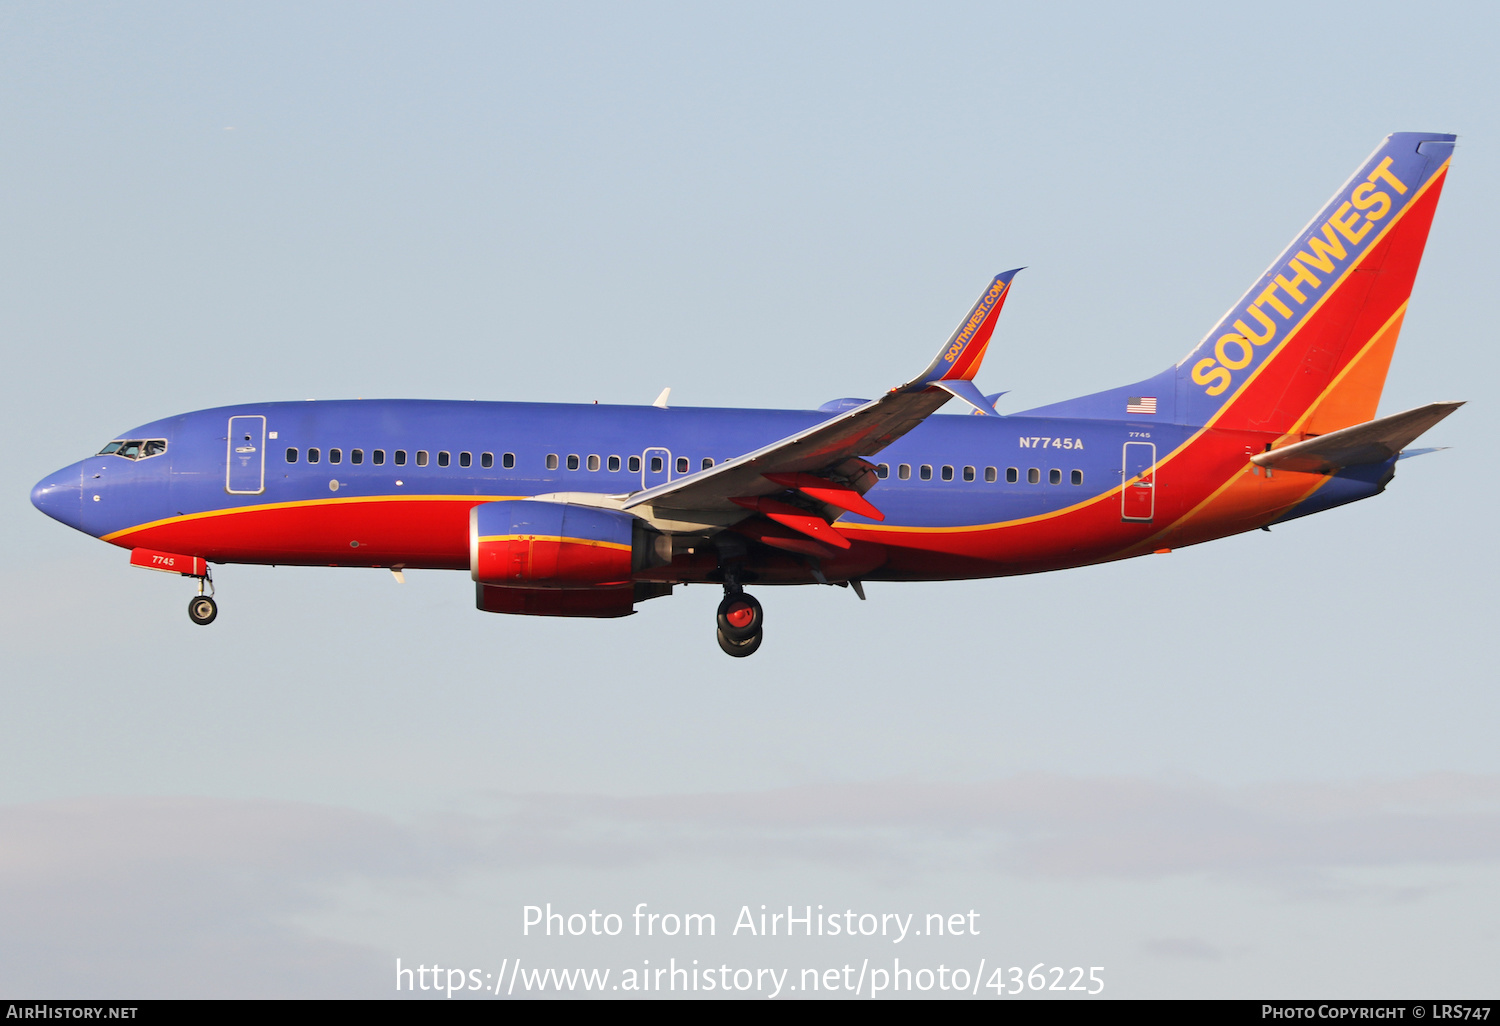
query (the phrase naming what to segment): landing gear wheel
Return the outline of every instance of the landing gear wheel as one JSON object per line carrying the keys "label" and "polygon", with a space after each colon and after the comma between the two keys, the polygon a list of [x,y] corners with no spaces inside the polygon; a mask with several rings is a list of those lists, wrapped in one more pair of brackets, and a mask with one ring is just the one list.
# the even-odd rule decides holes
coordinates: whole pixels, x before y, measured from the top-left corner
{"label": "landing gear wheel", "polygon": [[735,658],[744,658],[754,653],[760,646],[763,639],[763,632],[757,630],[746,639],[742,641],[738,641],[728,638],[723,630],[718,630],[717,635],[718,644],[725,653]]}
{"label": "landing gear wheel", "polygon": [[763,610],[760,603],[752,596],[743,592],[727,594],[719,606],[717,613],[717,625],[721,636],[736,644],[743,643],[753,636],[758,638],[763,629]]}
{"label": "landing gear wheel", "polygon": [[217,615],[217,606],[215,601],[211,596],[199,595],[193,597],[189,604],[188,613],[191,620],[197,625],[207,625],[213,622]]}

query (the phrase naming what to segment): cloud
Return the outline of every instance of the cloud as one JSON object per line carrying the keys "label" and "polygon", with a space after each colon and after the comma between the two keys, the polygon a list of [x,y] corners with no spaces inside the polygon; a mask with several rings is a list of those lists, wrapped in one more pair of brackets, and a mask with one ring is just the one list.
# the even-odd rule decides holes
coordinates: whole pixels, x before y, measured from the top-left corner
{"label": "cloud", "polygon": [[1078,778],[1038,775],[974,784],[895,782],[804,786],[751,793],[612,798],[541,795],[520,797],[518,818],[544,807],[555,822],[580,835],[611,823],[619,832],[639,828],[657,838],[654,845],[637,835],[637,858],[651,849],[783,854],[790,857],[853,863],[930,863],[934,846],[951,858],[966,853],[1007,872],[1067,877],[1151,877],[1209,871],[1245,874],[1411,864],[1449,864],[1500,860],[1500,778],[1446,774],[1401,781],[1371,781],[1347,784],[1285,784],[1232,788],[1121,778]]}
{"label": "cloud", "polygon": [[[0,807],[0,990],[46,997],[367,996],[388,990],[388,952],[317,936],[296,924],[338,906],[340,889],[357,882],[443,887],[477,877],[570,869],[578,879],[623,868],[665,880],[681,865],[730,873],[747,865],[820,866],[885,878],[967,870],[1014,878],[1147,880],[1208,873],[1253,882],[1276,881],[1303,896],[1337,896],[1331,873],[1350,868],[1492,863],[1500,859],[1500,777],[1434,775],[1402,781],[1227,787],[1130,779],[1027,776],[984,783],[950,784],[903,781],[804,786],[745,793],[639,796],[506,794],[489,814],[433,816],[411,821],[305,803],[196,797],[98,797]],[[1223,953],[1196,937],[1144,939],[1147,953],[1181,959],[1215,959]]]}
{"label": "cloud", "polygon": [[0,808],[0,991],[76,997],[368,995],[374,958],[361,947],[315,938],[287,924],[292,915],[317,906],[327,885],[355,874],[407,873],[424,861],[413,835],[386,821],[346,810],[294,803],[196,798],[90,798]]}
{"label": "cloud", "polygon": [[1217,947],[1199,938],[1159,938],[1145,941],[1141,946],[1148,954],[1175,959],[1207,961],[1218,961],[1224,957],[1224,953]]}

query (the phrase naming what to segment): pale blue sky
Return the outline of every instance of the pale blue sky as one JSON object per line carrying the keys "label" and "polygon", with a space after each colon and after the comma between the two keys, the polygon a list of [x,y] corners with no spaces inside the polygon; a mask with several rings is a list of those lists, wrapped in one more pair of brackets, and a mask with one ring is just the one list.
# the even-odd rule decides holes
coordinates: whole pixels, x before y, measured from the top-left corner
{"label": "pale blue sky", "polygon": [[[1500,132],[1493,11],[1480,5],[1259,5],[1228,13],[1202,5],[251,5],[10,4],[0,9],[0,341],[7,369],[0,523],[10,541],[0,589],[0,905],[0,995],[387,994],[394,958],[475,966],[560,953],[603,966],[699,948],[542,946],[518,936],[523,903],[693,905],[731,917],[743,902],[986,909],[996,941],[956,945],[952,956],[1105,965],[1117,996],[1487,994],[1495,985],[1500,817],[1495,668],[1496,351],[1491,339]],[[1117,565],[1028,578],[940,585],[768,591],[768,641],[753,660],[727,660],[712,641],[713,589],[693,587],[622,622],[560,622],[479,614],[466,575],[224,567],[220,619],[206,631],[187,622],[185,582],[128,568],[123,553],[49,521],[26,502],[31,484],[133,425],[181,411],[250,400],[390,396],[647,403],[667,384],[680,405],[806,407],[891,386],[925,364],[992,273],[1024,263],[979,383],[1015,410],[1135,380],[1179,360],[1386,133],[1454,130],[1461,138],[1381,408],[1388,413],[1442,398],[1471,401],[1423,441],[1453,449],[1405,463],[1385,496],[1274,530]],[[704,956],[769,964],[757,949],[708,947]]]}

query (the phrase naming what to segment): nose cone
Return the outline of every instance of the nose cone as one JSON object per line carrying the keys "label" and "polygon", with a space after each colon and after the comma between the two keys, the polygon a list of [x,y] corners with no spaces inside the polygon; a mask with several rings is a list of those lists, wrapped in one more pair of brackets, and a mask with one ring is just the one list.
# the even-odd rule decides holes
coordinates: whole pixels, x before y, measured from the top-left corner
{"label": "nose cone", "polygon": [[81,529],[82,513],[82,464],[77,464],[59,471],[40,481],[31,491],[31,502],[43,513],[75,529]]}

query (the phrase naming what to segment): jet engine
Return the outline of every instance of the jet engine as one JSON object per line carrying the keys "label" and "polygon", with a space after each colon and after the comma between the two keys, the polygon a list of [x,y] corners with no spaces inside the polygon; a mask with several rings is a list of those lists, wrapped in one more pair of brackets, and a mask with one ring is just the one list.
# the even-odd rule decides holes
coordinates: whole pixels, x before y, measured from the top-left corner
{"label": "jet engine", "polygon": [[671,563],[671,540],[628,513],[595,507],[533,500],[506,500],[479,504],[470,511],[470,548],[471,576],[479,585],[523,589],[560,589],[623,588],[628,596],[633,572]]}
{"label": "jet engine", "polygon": [[486,612],[541,616],[608,618],[627,616],[633,614],[636,597],[634,587],[601,587],[585,590],[575,589],[498,587],[478,584],[476,588],[476,606]]}

